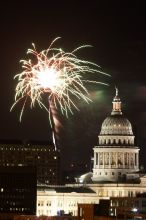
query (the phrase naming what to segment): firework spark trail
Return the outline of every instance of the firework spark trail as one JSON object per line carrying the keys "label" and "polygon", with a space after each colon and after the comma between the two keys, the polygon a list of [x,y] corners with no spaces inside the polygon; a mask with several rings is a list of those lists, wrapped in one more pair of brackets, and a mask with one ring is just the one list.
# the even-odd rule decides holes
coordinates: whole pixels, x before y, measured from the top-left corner
{"label": "firework spark trail", "polygon": [[49,117],[52,133],[52,138],[55,148],[55,150],[59,148],[59,143],[58,145],[59,137],[60,127],[63,125],[61,124],[57,109],[56,108],[50,99],[49,101],[48,99],[49,105]]}
{"label": "firework spark trail", "polygon": [[37,102],[40,107],[45,108],[51,115],[51,104],[48,109],[43,102],[43,96],[45,93],[48,94],[48,98],[55,107],[56,109],[60,109],[62,113],[68,116],[68,112],[73,113],[72,108],[78,109],[74,101],[73,97],[84,100],[85,102],[89,103],[91,100],[88,95],[89,95],[84,83],[95,83],[106,84],[101,82],[86,80],[83,78],[85,73],[99,73],[109,75],[101,71],[99,66],[94,63],[84,60],[78,59],[75,53],[79,50],[83,48],[88,47],[90,45],[85,45],[77,48],[71,52],[66,52],[61,49],[55,48],[53,46],[54,42],[59,39],[57,37],[51,44],[48,49],[37,53],[34,43],[33,45],[32,43],[33,49],[28,49],[27,54],[31,55],[33,59],[25,60],[21,60],[22,66],[23,71],[13,77],[18,80],[17,87],[16,85],[15,101],[11,109],[11,111],[20,100],[24,100],[20,115],[20,122],[27,101],[29,97],[31,102],[31,107],[34,107]]}

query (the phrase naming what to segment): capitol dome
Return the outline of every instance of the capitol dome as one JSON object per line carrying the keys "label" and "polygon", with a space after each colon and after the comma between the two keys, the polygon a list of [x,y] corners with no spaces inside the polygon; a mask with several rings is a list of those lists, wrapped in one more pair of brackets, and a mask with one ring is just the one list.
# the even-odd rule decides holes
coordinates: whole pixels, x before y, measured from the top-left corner
{"label": "capitol dome", "polygon": [[132,128],[131,124],[127,118],[122,115],[112,115],[108,117],[103,121],[101,128],[100,136],[101,135],[133,135]]}
{"label": "capitol dome", "polygon": [[120,99],[118,95],[118,89],[116,89],[116,95],[113,100],[113,108],[110,116],[105,119],[102,124],[101,129],[100,135],[133,135],[132,126],[130,122],[127,118],[122,115],[121,107],[121,103]]}

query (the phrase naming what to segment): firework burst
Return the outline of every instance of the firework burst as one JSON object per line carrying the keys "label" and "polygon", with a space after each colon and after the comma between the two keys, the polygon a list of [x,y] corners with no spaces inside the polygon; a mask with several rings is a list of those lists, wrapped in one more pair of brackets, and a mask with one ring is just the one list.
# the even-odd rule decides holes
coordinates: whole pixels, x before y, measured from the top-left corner
{"label": "firework burst", "polygon": [[100,67],[94,63],[79,59],[76,55],[77,51],[83,48],[88,47],[88,44],[77,48],[71,52],[66,52],[61,49],[54,48],[53,44],[59,38],[56,38],[51,44],[48,49],[38,53],[34,44],[32,44],[33,48],[32,49],[28,49],[27,54],[31,55],[33,59],[25,60],[21,60],[22,66],[23,71],[13,77],[19,81],[16,87],[15,101],[11,109],[21,100],[24,100],[20,115],[20,120],[21,120],[25,105],[29,97],[31,102],[31,108],[37,103],[42,107],[43,107],[49,112],[50,110],[45,105],[43,101],[43,94],[47,92],[49,100],[53,103],[55,107],[60,109],[62,113],[68,116],[68,112],[73,113],[72,108],[78,109],[74,101],[73,97],[76,97],[78,99],[82,99],[87,103],[91,101],[88,95],[88,91],[84,85],[85,82],[105,84],[101,82],[86,80],[84,78],[84,74],[89,73],[98,73],[105,74],[104,72],[100,71]]}

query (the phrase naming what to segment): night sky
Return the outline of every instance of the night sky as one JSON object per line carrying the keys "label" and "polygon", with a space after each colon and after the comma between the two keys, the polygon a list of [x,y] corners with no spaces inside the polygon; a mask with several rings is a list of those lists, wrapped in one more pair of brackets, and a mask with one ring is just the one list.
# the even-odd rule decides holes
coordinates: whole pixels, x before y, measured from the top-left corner
{"label": "night sky", "polygon": [[122,108],[123,112],[132,123],[134,132],[136,136],[136,142],[141,149],[141,160],[140,164],[146,165],[144,162],[146,159],[146,119],[146,21],[145,8],[141,1],[100,1],[96,0],[84,1],[80,0],[76,1],[43,0],[10,1],[6,1],[0,3],[0,99],[0,139],[39,140],[51,140],[51,132],[47,112],[37,107],[31,110],[27,104],[21,123],[19,121],[19,116],[22,105],[17,105],[15,109],[10,113],[10,108],[14,102],[15,88],[17,81],[13,79],[14,75],[21,72],[20,58],[27,59],[26,51],[34,42],[38,50],[47,49],[53,39],[59,36],[62,38],[56,43],[66,51],[70,51],[79,46],[85,44],[89,44],[94,47],[84,49],[79,54],[80,58],[92,61],[101,66],[102,70],[111,75],[111,77],[107,77],[98,75],[94,78],[103,82],[109,83],[109,86],[103,86],[99,85],[88,88],[93,102],[88,105],[82,101],[78,103],[79,111],[74,110],[74,115],[70,115],[68,119],[61,117],[62,126],[60,129],[60,144],[63,151],[63,166],[67,167],[71,164],[78,164],[78,167],[85,163],[89,164],[93,146],[97,144],[98,136],[102,121],[110,114],[112,107],[112,99],[115,94],[114,86],[118,86],[122,103]]}

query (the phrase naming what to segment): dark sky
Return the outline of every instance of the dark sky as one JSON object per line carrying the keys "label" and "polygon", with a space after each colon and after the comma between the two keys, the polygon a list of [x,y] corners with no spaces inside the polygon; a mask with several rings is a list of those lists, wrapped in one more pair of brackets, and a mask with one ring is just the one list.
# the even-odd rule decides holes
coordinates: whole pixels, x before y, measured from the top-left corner
{"label": "dark sky", "polygon": [[124,113],[132,123],[135,134],[137,136],[136,141],[141,148],[141,164],[145,162],[146,144],[146,60],[146,21],[145,8],[141,1],[100,1],[96,0],[84,1],[80,0],[76,1],[43,0],[9,1],[1,1],[0,8],[0,78],[0,104],[0,139],[44,140],[49,140],[51,137],[50,127],[47,113],[38,107],[31,109],[27,106],[24,113],[21,124],[19,121],[20,108],[19,104],[10,114],[10,108],[14,101],[16,81],[13,80],[14,75],[21,72],[21,66],[19,60],[23,58],[27,58],[26,53],[27,49],[31,47],[31,43],[34,42],[39,50],[47,49],[53,39],[59,36],[61,37],[57,44],[65,50],[69,51],[83,44],[89,44],[94,47],[86,49],[80,53],[81,58],[92,61],[101,66],[103,70],[111,75],[111,77],[96,77],[101,81],[109,83],[109,87],[101,86],[97,86],[89,89],[93,102],[88,105],[85,103],[78,103],[80,111],[74,111],[74,115],[69,117],[69,119],[62,118],[62,128],[60,134],[60,142],[63,150],[64,158],[69,158],[64,160],[65,165],[79,161],[79,163],[88,162],[92,151],[92,147],[97,144],[98,136],[101,124],[105,117],[110,113],[112,106],[112,99],[115,93],[114,88],[115,84],[119,87]]}

